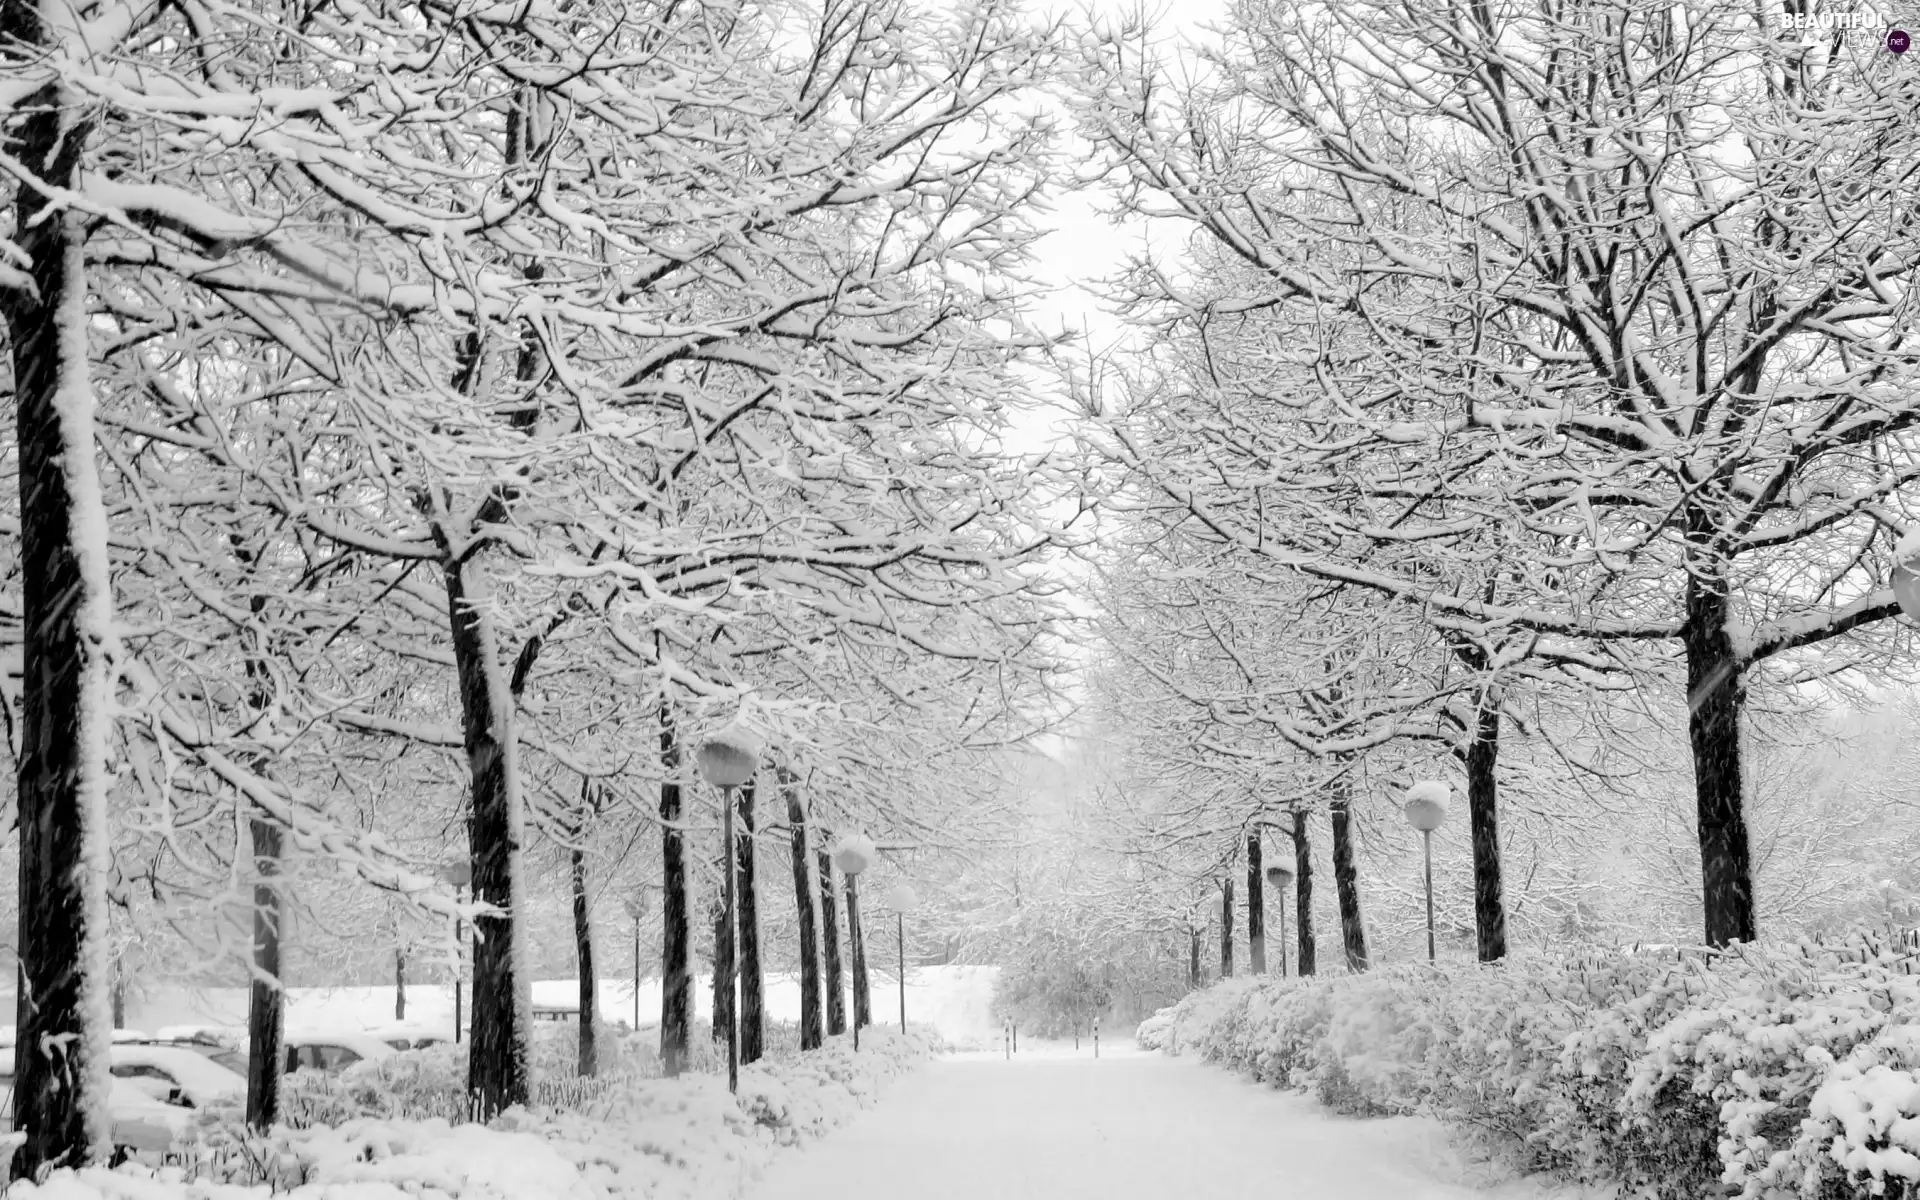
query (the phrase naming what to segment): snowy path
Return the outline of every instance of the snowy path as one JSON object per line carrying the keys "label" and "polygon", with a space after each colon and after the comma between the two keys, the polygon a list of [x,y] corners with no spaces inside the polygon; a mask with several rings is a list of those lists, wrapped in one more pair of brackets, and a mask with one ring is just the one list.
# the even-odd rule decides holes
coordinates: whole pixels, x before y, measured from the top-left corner
{"label": "snowy path", "polygon": [[1434,1122],[1407,1118],[1367,1122],[1328,1115],[1308,1098],[1252,1085],[1219,1068],[1127,1050],[1092,1057],[1024,1056],[1012,1062],[987,1056],[941,1061],[895,1084],[879,1105],[809,1149],[779,1157],[749,1200],[1095,1200],[1239,1200],[1470,1200],[1573,1196],[1522,1182],[1474,1186]]}

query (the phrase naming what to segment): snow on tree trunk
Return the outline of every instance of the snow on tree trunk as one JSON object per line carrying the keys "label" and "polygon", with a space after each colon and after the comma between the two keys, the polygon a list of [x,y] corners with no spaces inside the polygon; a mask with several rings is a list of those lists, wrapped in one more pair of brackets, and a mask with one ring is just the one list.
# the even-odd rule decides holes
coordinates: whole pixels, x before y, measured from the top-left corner
{"label": "snow on tree trunk", "polygon": [[1487,688],[1479,697],[1474,732],[1466,754],[1470,826],[1474,868],[1476,930],[1479,962],[1492,962],[1505,958],[1507,951],[1506,918],[1504,907],[1501,853],[1498,834],[1496,765],[1501,726],[1498,694]]}
{"label": "snow on tree trunk", "polygon": [[821,903],[826,1031],[828,1035],[841,1035],[847,1032],[847,1021],[838,918],[831,858],[827,852],[821,851],[817,856]]}
{"label": "snow on tree trunk", "polygon": [[274,881],[281,871],[282,833],[279,826],[258,813],[248,821],[256,882],[253,889],[253,975],[249,994],[246,1125],[262,1133],[278,1122],[280,1114],[280,1088],[284,1067],[284,994],[282,981],[281,907],[279,889]]}
{"label": "snow on tree trunk", "polygon": [[1297,974],[1304,976],[1314,975],[1317,965],[1316,943],[1313,920],[1313,881],[1311,849],[1307,827],[1308,815],[1305,810],[1297,810],[1294,814],[1292,833],[1296,888]]}
{"label": "snow on tree trunk", "polygon": [[740,960],[740,1063],[756,1062],[764,1054],[764,982],[760,953],[755,860],[755,787],[750,782],[737,790],[737,814],[739,822],[736,893],[737,928]]}
{"label": "snow on tree trunk", "polygon": [[1234,886],[1230,877],[1221,881],[1222,900],[1221,905],[1220,972],[1221,979],[1232,977],[1234,964],[1233,943],[1233,908]]}
{"label": "snow on tree trunk", "polygon": [[692,1008],[691,932],[682,819],[683,797],[678,778],[680,753],[670,713],[663,700],[661,711],[660,753],[663,772],[659,807],[662,835],[662,981],[660,1056],[666,1076],[678,1077],[688,1065]]}
{"label": "snow on tree trunk", "polygon": [[1688,573],[1683,643],[1686,650],[1690,741],[1696,779],[1697,831],[1701,858],[1706,944],[1715,947],[1754,940],[1756,933],[1749,842],[1743,803],[1743,770],[1740,728],[1745,697],[1745,679],[1729,633],[1730,605],[1724,581],[1701,577],[1705,572]]}
{"label": "snow on tree trunk", "polygon": [[1247,905],[1250,972],[1258,976],[1266,972],[1266,957],[1264,907],[1264,881],[1262,877],[1262,849],[1259,833],[1255,832],[1247,838]]}
{"label": "snow on tree trunk", "polygon": [[[34,288],[9,288],[4,299],[12,347],[18,454],[21,617],[24,632],[21,741],[17,767],[19,956],[25,983],[17,998],[13,1123],[26,1137],[13,1156],[12,1178],[33,1178],[49,1168],[103,1162],[109,1152],[108,1069],[110,967],[106,907],[109,666],[113,634],[106,516],[95,461],[94,400],[89,373],[85,227],[93,218],[61,200],[55,207],[39,187],[18,186],[14,241]],[[57,82],[17,100],[9,151],[23,169],[55,189],[77,191],[91,105]],[[15,47],[50,49],[63,37],[31,2],[0,3],[0,31]]]}
{"label": "snow on tree trunk", "polygon": [[517,766],[517,743],[507,677],[499,661],[483,572],[471,555],[449,555],[443,569],[462,706],[463,733],[472,782],[469,830],[472,898],[496,910],[476,917],[467,1088],[476,1119],[485,1120],[514,1105],[528,1102],[531,1091],[531,986],[525,970],[522,882],[524,823]]}
{"label": "snow on tree trunk", "polygon": [[857,882],[858,876],[849,876],[846,881],[848,930],[852,963],[853,1017],[856,1029],[871,1026],[871,998],[866,949],[867,941],[861,923]]}
{"label": "snow on tree trunk", "polygon": [[789,771],[782,767],[777,774],[786,797],[799,938],[801,1004],[800,1046],[803,1051],[821,1046],[823,1031],[821,1005],[820,950],[814,910],[814,892],[810,879],[805,812],[797,782]]}
{"label": "snow on tree trunk", "polygon": [[1329,808],[1332,837],[1332,859],[1343,941],[1347,963],[1350,970],[1361,971],[1369,967],[1369,955],[1358,890],[1354,848],[1350,825],[1351,783],[1343,779],[1336,786],[1338,790]]}
{"label": "snow on tree trunk", "polygon": [[590,1078],[597,1073],[597,982],[593,954],[589,898],[585,851],[581,843],[585,831],[576,831],[575,843],[570,852],[573,931],[577,962],[578,1041],[577,1048],[577,1075]]}
{"label": "snow on tree trunk", "polygon": [[406,955],[404,949],[395,949],[395,1021],[405,1020],[406,1008]]}

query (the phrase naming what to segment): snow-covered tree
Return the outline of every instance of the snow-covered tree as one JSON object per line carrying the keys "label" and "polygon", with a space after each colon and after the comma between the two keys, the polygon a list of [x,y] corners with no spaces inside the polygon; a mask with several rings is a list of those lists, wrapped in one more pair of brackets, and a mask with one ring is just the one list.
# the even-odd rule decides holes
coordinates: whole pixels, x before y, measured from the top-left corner
{"label": "snow-covered tree", "polygon": [[[1810,668],[1798,651],[1819,645],[1832,672],[1872,656],[1855,632],[1894,611],[1884,580],[1910,467],[1914,361],[1904,299],[1915,261],[1908,145],[1897,133],[1913,82],[1894,59],[1840,39],[1811,45],[1769,13],[1707,1],[1666,8],[1619,0],[1564,13],[1539,3],[1305,6],[1252,2],[1237,6],[1232,31],[1205,82],[1183,92],[1124,35],[1103,42],[1084,74],[1083,127],[1128,182],[1121,198],[1130,211],[1181,220],[1246,266],[1256,286],[1200,306],[1178,273],[1144,267],[1132,277],[1138,297],[1193,323],[1257,311],[1289,350],[1247,401],[1276,415],[1222,428],[1187,457],[1128,455],[1141,472],[1222,539],[1306,573],[1408,599],[1466,631],[1501,629],[1587,646],[1670,646],[1684,667],[1708,941],[1755,937],[1741,715],[1752,679]],[[1425,574],[1381,551],[1418,544],[1429,554],[1491,521],[1548,541],[1515,588],[1485,596],[1469,577]],[[1125,446],[1125,418],[1117,412],[1108,429]]]}

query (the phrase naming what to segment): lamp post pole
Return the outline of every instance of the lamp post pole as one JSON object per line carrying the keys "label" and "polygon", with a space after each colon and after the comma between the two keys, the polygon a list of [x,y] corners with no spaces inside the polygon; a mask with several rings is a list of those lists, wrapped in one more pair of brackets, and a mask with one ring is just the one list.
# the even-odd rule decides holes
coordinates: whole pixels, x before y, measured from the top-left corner
{"label": "lamp post pole", "polygon": [[[458,1044],[462,1041],[461,1022],[463,998],[462,963],[463,921],[456,908],[454,919],[453,1005],[453,1043]],[[438,873],[440,878],[454,887],[457,905],[464,903],[466,889],[471,881],[471,863],[465,860],[451,859],[444,863]]]}
{"label": "lamp post pole", "polygon": [[1279,897],[1280,914],[1277,937],[1280,949],[1280,977],[1286,977],[1289,973],[1286,930],[1286,889],[1292,885],[1295,873],[1285,866],[1274,865],[1266,868],[1265,875],[1268,885]]}
{"label": "lamp post pole", "polygon": [[858,903],[857,872],[844,872],[846,880],[846,896],[849,930],[849,950],[854,980],[853,1047],[856,1052],[860,1049],[860,1029],[862,1024],[859,1001],[859,982],[860,966],[863,960]]}
{"label": "lamp post pole", "polygon": [[643,951],[642,946],[642,922],[649,908],[644,884],[626,898],[625,905],[633,921],[633,964],[632,968],[633,988],[632,1002],[633,1008],[632,1028],[637,1035],[640,1028],[642,968]]}
{"label": "lamp post pole", "polygon": [[1280,974],[1284,979],[1289,973],[1288,949],[1286,939],[1286,895],[1281,891],[1279,898],[1279,917],[1278,928],[1280,948]]}
{"label": "lamp post pole", "polygon": [[1449,785],[1442,781],[1428,780],[1415,783],[1407,791],[1403,810],[1408,821],[1423,837],[1427,937],[1430,965],[1436,961],[1436,946],[1432,875],[1431,833],[1443,823],[1447,815],[1450,792]]}
{"label": "lamp post pole", "polygon": [[901,1032],[905,1033],[907,1026],[905,998],[905,983],[906,969],[904,949],[904,914],[918,905],[918,898],[912,888],[904,882],[898,882],[889,888],[883,899],[884,903],[896,913],[897,948],[899,964],[899,981],[898,985],[900,1021]]}
{"label": "lamp post pole", "polygon": [[859,876],[871,866],[877,850],[871,840],[859,833],[841,837],[836,844],[832,855],[834,863],[845,879],[850,954],[852,963],[854,1012],[853,1016],[854,1048],[858,1052],[861,1025],[869,1018],[864,940],[860,924],[857,881]]}
{"label": "lamp post pole", "polygon": [[1431,843],[1431,830],[1423,830],[1424,867],[1427,937],[1430,965],[1436,961],[1436,946],[1433,895]]}
{"label": "lamp post pole", "polygon": [[[695,755],[702,775],[710,785],[720,788],[723,810],[723,918],[728,940],[732,940],[736,925],[734,804],[733,789],[752,780],[758,769],[761,744],[759,737],[737,722],[706,738]],[[727,1022],[729,1092],[738,1092],[738,1004],[736,998]],[[731,954],[725,964],[716,964],[717,986],[731,993],[738,983]]]}

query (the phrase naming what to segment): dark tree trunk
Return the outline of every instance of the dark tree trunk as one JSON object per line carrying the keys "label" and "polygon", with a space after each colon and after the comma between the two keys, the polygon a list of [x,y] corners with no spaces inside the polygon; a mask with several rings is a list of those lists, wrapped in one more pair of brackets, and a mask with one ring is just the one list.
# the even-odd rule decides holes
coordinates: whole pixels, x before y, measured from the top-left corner
{"label": "dark tree trunk", "polygon": [[1466,754],[1470,828],[1473,852],[1477,946],[1479,962],[1495,962],[1505,957],[1507,952],[1506,917],[1504,907],[1501,853],[1498,834],[1496,765],[1501,726],[1498,694],[1490,688],[1480,693],[1473,737]]}
{"label": "dark tree trunk", "polygon": [[573,930],[577,962],[578,1031],[577,1054],[577,1075],[587,1078],[597,1074],[597,986],[591,932],[591,917],[585,851],[580,843],[584,836],[584,830],[575,830],[575,843],[570,852]]}
{"label": "dark tree trunk", "polygon": [[1190,923],[1188,927],[1189,937],[1189,985],[1191,989],[1198,989],[1201,985],[1202,930]]}
{"label": "dark tree trunk", "polygon": [[779,777],[787,803],[799,939],[801,1002],[800,1042],[803,1051],[820,1047],[823,1037],[820,986],[819,948],[810,880],[805,812],[796,779],[782,767]]}
{"label": "dark tree trunk", "polygon": [[1232,976],[1234,963],[1233,944],[1233,902],[1234,886],[1230,877],[1221,881],[1222,899],[1221,912],[1220,977],[1224,979]]}
{"label": "dark tree trunk", "polygon": [[521,831],[518,791],[516,738],[506,680],[496,655],[494,632],[486,612],[479,565],[470,558],[443,563],[453,648],[461,695],[463,730],[472,783],[470,819],[471,886],[474,899],[497,911],[475,917],[467,1088],[475,1119],[483,1121],[530,1098],[529,1013],[520,996],[528,982],[517,977],[515,894]]}
{"label": "dark tree trunk", "polygon": [[406,954],[404,949],[395,949],[395,1020],[401,1021],[405,1020],[406,1002]]}
{"label": "dark tree trunk", "polygon": [[1689,733],[1696,779],[1697,829],[1701,858],[1705,935],[1708,946],[1722,948],[1735,941],[1751,942],[1756,938],[1749,841],[1744,811],[1740,727],[1745,697],[1744,673],[1727,630],[1730,608],[1724,579],[1702,579],[1696,571],[1687,580],[1687,619],[1682,635],[1687,658]]}
{"label": "dark tree trunk", "polygon": [[127,1028],[126,1001],[126,983],[123,972],[116,966],[111,997],[112,1011],[112,1024],[115,1030]]}
{"label": "dark tree trunk", "polygon": [[865,1028],[871,1025],[871,1001],[864,930],[861,924],[857,883],[857,876],[849,876],[846,881],[847,907],[853,998],[853,1017],[856,1028]]}
{"label": "dark tree trunk", "polygon": [[[18,1053],[12,1112],[26,1139],[12,1157],[12,1178],[29,1180],[54,1167],[98,1164],[109,1152],[110,1130],[106,1127],[109,1031],[101,1028],[110,980],[90,973],[95,950],[107,935],[103,828],[106,761],[106,663],[101,643],[111,619],[104,546],[84,546],[106,521],[95,487],[74,488],[73,475],[90,481],[95,469],[84,248],[86,213],[61,201],[55,209],[39,187],[19,186],[14,240],[35,286],[5,289],[17,434],[23,650],[22,737],[16,778],[19,839],[17,944],[26,986],[19,990],[16,1015]],[[90,136],[89,103],[52,83],[13,102],[17,119],[5,147],[31,174],[62,193],[79,191],[80,152]],[[0,4],[0,33],[25,60],[65,39],[29,0],[7,0]],[[68,1048],[58,1056],[27,1049],[51,1044]]]}
{"label": "dark tree trunk", "polygon": [[755,787],[750,783],[737,789],[737,813],[740,823],[738,842],[737,918],[740,955],[740,1062],[752,1063],[764,1055],[764,981],[760,952],[756,878]]}
{"label": "dark tree trunk", "polygon": [[1262,849],[1260,835],[1256,832],[1247,838],[1247,912],[1250,973],[1260,975],[1266,972],[1265,918],[1264,909],[1264,881],[1262,875]]}
{"label": "dark tree trunk", "polygon": [[691,936],[682,817],[683,809],[682,788],[677,781],[680,755],[671,716],[663,702],[661,713],[660,751],[663,770],[659,809],[662,832],[662,994],[660,1054],[666,1076],[679,1076],[688,1066],[692,1003]]}
{"label": "dark tree trunk", "polygon": [[1304,811],[1295,811],[1292,833],[1295,872],[1298,975],[1313,976],[1317,966],[1316,944],[1313,919],[1313,880],[1311,850],[1307,826],[1308,814]]}
{"label": "dark tree trunk", "polygon": [[1330,822],[1332,830],[1332,859],[1346,960],[1350,970],[1363,971],[1369,967],[1369,956],[1359,897],[1354,849],[1350,826],[1350,783],[1343,781],[1336,785],[1338,790],[1330,805]]}
{"label": "dark tree trunk", "polygon": [[282,985],[281,908],[279,890],[272,881],[280,874],[283,835],[277,825],[257,814],[249,820],[251,848],[256,876],[253,899],[253,977],[249,998],[246,1123],[253,1130],[263,1133],[279,1121],[281,1080],[284,1069],[284,993]]}
{"label": "dark tree trunk", "polygon": [[825,1012],[828,1035],[837,1036],[847,1032],[847,1020],[839,930],[832,861],[827,852],[818,852],[817,862],[820,885],[823,948]]}

